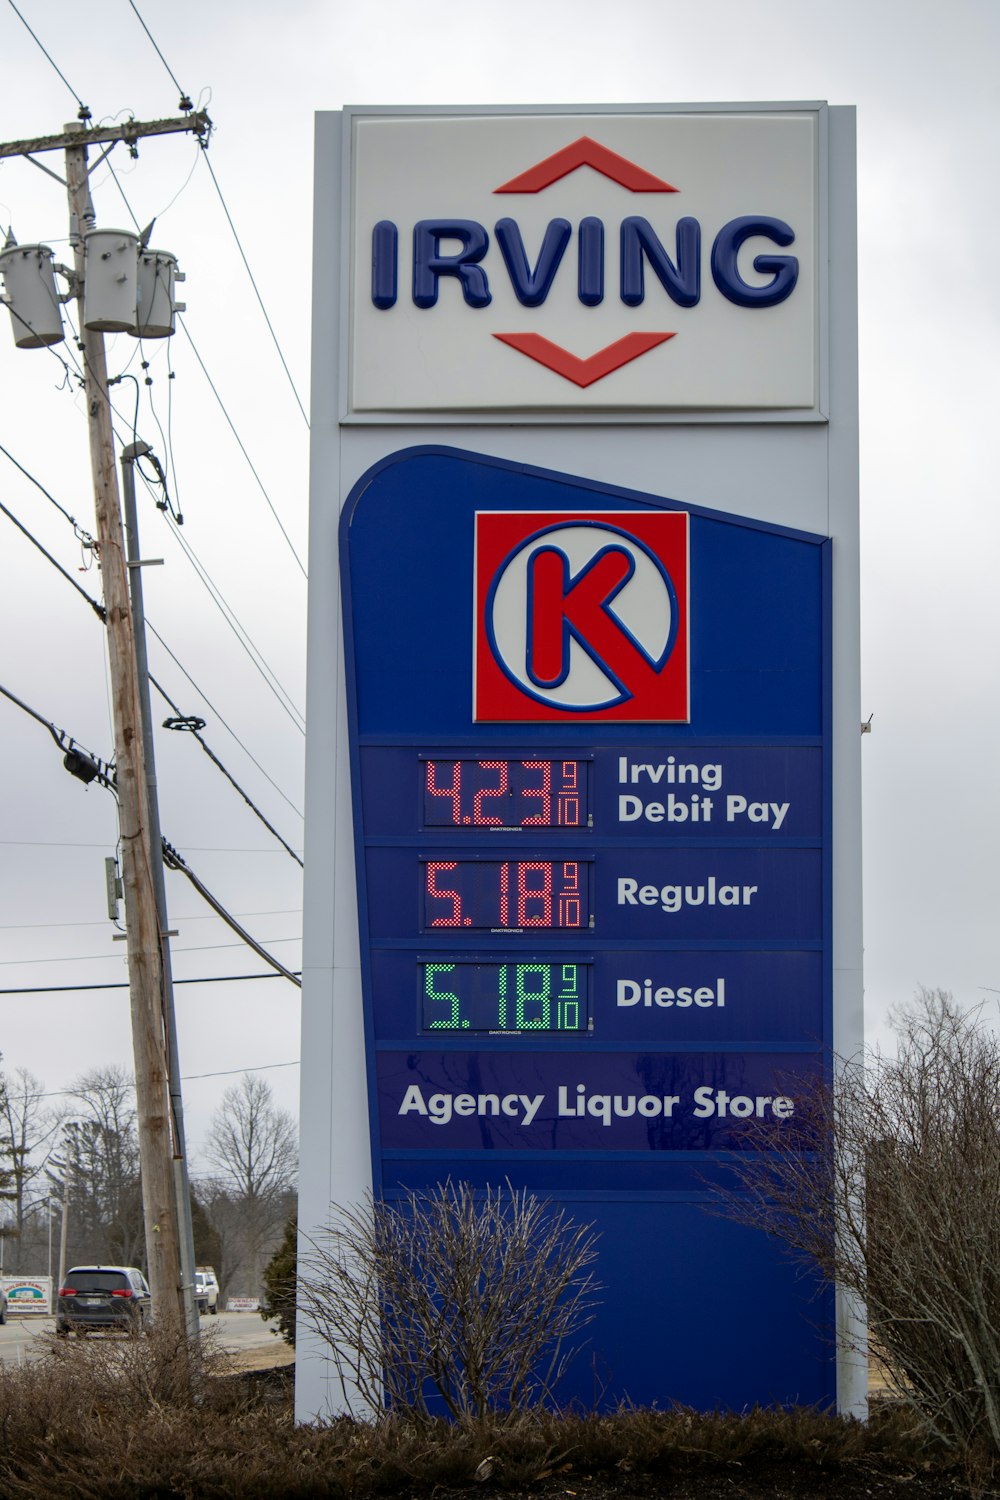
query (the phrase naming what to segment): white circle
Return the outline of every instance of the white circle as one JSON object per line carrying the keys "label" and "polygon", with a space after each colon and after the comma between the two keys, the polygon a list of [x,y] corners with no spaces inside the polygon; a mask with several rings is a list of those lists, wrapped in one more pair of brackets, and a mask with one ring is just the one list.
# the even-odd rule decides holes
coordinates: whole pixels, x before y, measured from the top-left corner
{"label": "white circle", "polygon": [[570,634],[568,669],[563,679],[553,686],[539,685],[528,673],[529,567],[534,556],[539,550],[557,549],[566,556],[571,579],[577,577],[598,553],[610,547],[628,553],[633,563],[633,573],[605,609],[655,663],[661,661],[667,649],[673,621],[673,607],[669,588],[659,566],[642,545],[621,532],[598,524],[572,523],[530,536],[504,565],[493,594],[491,619],[494,649],[510,677],[529,694],[565,709],[596,710],[622,701],[622,686],[574,636]]}

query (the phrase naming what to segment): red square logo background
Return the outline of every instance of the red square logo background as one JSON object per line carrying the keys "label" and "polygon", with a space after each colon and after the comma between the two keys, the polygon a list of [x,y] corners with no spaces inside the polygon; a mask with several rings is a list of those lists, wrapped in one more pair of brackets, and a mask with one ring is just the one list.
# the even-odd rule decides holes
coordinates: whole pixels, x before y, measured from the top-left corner
{"label": "red square logo background", "polygon": [[[565,723],[598,721],[684,723],[690,720],[689,653],[689,517],[685,511],[642,510],[542,512],[477,512],[475,518],[475,588],[473,717],[476,722],[544,722]],[[632,696],[606,707],[569,709],[541,700],[524,691],[499,662],[491,642],[488,616],[491,586],[509,559],[537,534],[579,521],[611,527],[642,544],[659,562],[672,583],[676,605],[676,628],[669,656],[658,672],[652,666],[625,684]]]}

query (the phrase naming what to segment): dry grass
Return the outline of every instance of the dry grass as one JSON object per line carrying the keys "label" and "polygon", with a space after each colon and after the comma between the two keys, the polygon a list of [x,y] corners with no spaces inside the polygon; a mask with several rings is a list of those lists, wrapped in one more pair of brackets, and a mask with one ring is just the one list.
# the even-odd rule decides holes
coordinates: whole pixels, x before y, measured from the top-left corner
{"label": "dry grass", "polygon": [[203,1340],[190,1374],[185,1373],[184,1342],[161,1333],[148,1338],[98,1338],[53,1345],[40,1360],[19,1368],[0,1366],[0,1496],[5,1500],[223,1500],[296,1500],[431,1496],[437,1491],[545,1491],[600,1494],[670,1493],[697,1470],[699,1494],[712,1472],[732,1474],[778,1462],[817,1476],[818,1484],[840,1491],[846,1475],[880,1461],[922,1468],[929,1458],[912,1424],[894,1412],[865,1426],[805,1410],[708,1416],[686,1411],[623,1410],[608,1416],[532,1413],[477,1423],[414,1425],[396,1416],[375,1427],[345,1418],[322,1426],[294,1426],[287,1377],[233,1373],[229,1359]]}

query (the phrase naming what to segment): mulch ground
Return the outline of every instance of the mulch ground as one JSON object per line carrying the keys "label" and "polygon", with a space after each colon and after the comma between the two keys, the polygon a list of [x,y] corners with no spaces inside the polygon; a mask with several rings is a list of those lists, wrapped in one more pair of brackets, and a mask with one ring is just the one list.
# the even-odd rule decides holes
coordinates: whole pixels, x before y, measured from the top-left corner
{"label": "mulch ground", "polygon": [[[486,1463],[479,1481],[462,1488],[419,1482],[376,1490],[379,1500],[512,1500],[1000,1500],[1000,1490],[992,1483],[971,1489],[962,1468],[937,1462],[905,1461],[877,1455],[843,1461],[806,1462],[766,1454],[737,1460],[722,1460],[709,1453],[694,1450],[675,1454],[656,1471],[635,1472],[626,1461],[594,1472],[567,1461],[540,1471],[530,1484],[505,1481],[501,1463]],[[291,1406],[293,1369],[284,1360],[282,1366],[242,1370],[233,1377],[269,1404]]]}
{"label": "mulch ground", "polygon": [[786,1462],[764,1461],[724,1464],[694,1460],[665,1474],[617,1478],[566,1474],[528,1489],[506,1490],[486,1486],[458,1491],[435,1490],[434,1500],[469,1500],[473,1494],[488,1500],[970,1500],[971,1492],[959,1475],[938,1471],[921,1472],[886,1463],[872,1463],[816,1467]]}

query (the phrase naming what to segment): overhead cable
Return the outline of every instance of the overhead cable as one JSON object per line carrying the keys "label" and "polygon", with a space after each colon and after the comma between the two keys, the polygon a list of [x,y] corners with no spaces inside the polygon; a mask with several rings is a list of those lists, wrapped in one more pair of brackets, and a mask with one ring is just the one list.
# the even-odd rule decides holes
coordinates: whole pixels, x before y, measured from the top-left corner
{"label": "overhead cable", "polygon": [[288,797],[282,789],[264,769],[241,740],[203,690],[188,672],[146,616],[146,627],[152,633],[174,663],[223,726],[265,778],[301,820],[305,815]]}
{"label": "overhead cable", "polygon": [[78,539],[85,544],[92,544],[94,540],[93,535],[79,524],[76,520],[38,479],[18,461],[4,445],[0,442],[0,452],[39,490],[73,527]]}
{"label": "overhead cable", "polygon": [[[40,929],[53,930],[82,927],[106,927],[106,919],[89,919],[76,922],[0,923],[0,931],[20,931]],[[301,908],[295,907],[236,914],[241,917],[245,916],[302,915]],[[183,923],[210,921],[218,920],[215,916],[197,915],[178,916],[174,913],[173,920]]]}
{"label": "overhead cable", "polygon": [[255,669],[286,715],[300,734],[305,734],[304,717],[250,635],[226,600],[185,536],[177,529],[173,534],[212,600]]}
{"label": "overhead cable", "polygon": [[[203,152],[204,159],[260,308],[286,377],[307,428],[309,427],[309,419],[282,350],[231,215],[207,152]],[[190,97],[180,86],[175,75],[133,0],[129,0],[130,5],[169,76],[180,94],[180,108],[187,112],[193,107]]]}
{"label": "overhead cable", "polygon": [[184,731],[192,734],[209,758],[226,777],[262,823],[299,865],[303,867],[303,860],[278,832],[235,779],[203,738],[197,724],[202,722],[185,715],[150,672],[149,679],[163,699],[174,711],[176,722],[166,721],[164,727]]}
{"label": "overhead cable", "polygon": [[[192,686],[200,695],[242,750],[298,817],[302,818],[303,814],[287,796],[280,787],[259,763],[246,746],[186,670],[147,618],[146,625]],[[88,603],[98,616],[102,623],[106,623],[106,611],[103,605],[91,597],[81,586],[44,547],[22,523],[0,502],[0,509],[44,555],[60,573]],[[40,483],[34,476],[12,457],[6,448],[0,446],[0,450],[15,464],[28,479],[38,487],[72,525],[79,537],[81,529],[69,513]],[[279,841],[284,847],[288,848],[283,839],[275,833]],[[236,787],[244,795],[242,788]],[[229,776],[228,770],[225,775]]]}
{"label": "overhead cable", "polygon": [[308,430],[310,425],[308,416],[295,384],[251,269],[208,154],[204,152],[204,160],[219,198],[220,203],[230,228],[274,345],[301,414]]}
{"label": "overhead cable", "polygon": [[[189,343],[195,355],[197,361],[217,401],[243,455],[271,512],[274,519],[293,557],[304,577],[307,577],[307,571],[283,523],[282,522],[262,480],[251,460],[248,452],[239,435],[231,417],[213,381],[188,329],[183,319],[178,313],[177,320]],[[138,226],[138,221],[130,205],[122,187],[116,175],[112,172],[115,183],[125,202],[134,223]],[[300,409],[302,409],[301,402],[299,402]],[[271,327],[268,319],[268,326]],[[281,362],[284,364],[283,357]],[[215,180],[213,172],[213,181]],[[298,400],[297,391],[296,398]]]}
{"label": "overhead cable", "polygon": [[[61,730],[9,690],[0,685],[0,692],[48,730],[58,747],[64,751],[67,769],[85,781],[96,780],[113,794],[117,794],[112,767],[78,745],[66,732]],[[179,871],[185,875],[202,897],[238,936],[278,973],[301,989],[301,979],[283,965],[247,932],[194,873],[175,849],[163,838],[162,847],[164,862],[168,868]],[[86,776],[70,764],[71,756],[78,762],[82,754],[86,763]]]}
{"label": "overhead cable", "polygon": [[8,0],[8,2],[61,80],[76,101],[79,107],[78,117],[85,121],[91,119],[91,112],[83,102],[79,94],[75,91],[16,5],[13,0]]}
{"label": "overhead cable", "polygon": [[[18,987],[0,987],[0,995],[72,993],[76,992],[126,989],[130,987],[128,981],[52,986]],[[274,979],[284,976],[273,971],[258,974],[218,976],[180,979],[173,977],[173,986],[193,984],[210,984]]]}
{"label": "overhead cable", "polygon": [[112,179],[120,195],[131,218],[135,228],[140,235],[142,234],[142,227],[139,223],[121,184],[109,156],[104,159]]}
{"label": "overhead cable", "polygon": [[178,313],[177,322],[186,337],[206,379],[267,504],[303,576],[308,577],[307,571],[287,532],[259,475],[219,393],[206,367],[182,316]]}
{"label": "overhead cable", "polygon": [[169,76],[177,89],[180,97],[179,108],[184,112],[189,112],[193,107],[190,97],[186,93],[179,84],[165,57],[156,42],[133,0],[129,0],[130,5]]}
{"label": "overhead cable", "polygon": [[[87,781],[95,780],[117,797],[113,766],[83,747],[66,731],[60,729],[0,683],[0,693],[47,729],[59,749],[63,751],[66,768],[80,779]],[[80,762],[81,755],[84,759],[85,765]],[[81,776],[81,770],[85,770],[87,774]]]}
{"label": "overhead cable", "polygon": [[294,973],[286,968],[251,936],[221,904],[218,900],[204,885],[174,848],[164,839],[162,845],[164,862],[168,868],[183,873],[203,898],[217,913],[263,960],[297,987],[301,988],[301,979]]}
{"label": "overhead cable", "polygon": [[17,528],[46,558],[86,601],[99,617],[106,624],[107,616],[105,606],[93,598],[87,592],[47,550],[42,544],[1,501],[0,509]]}

